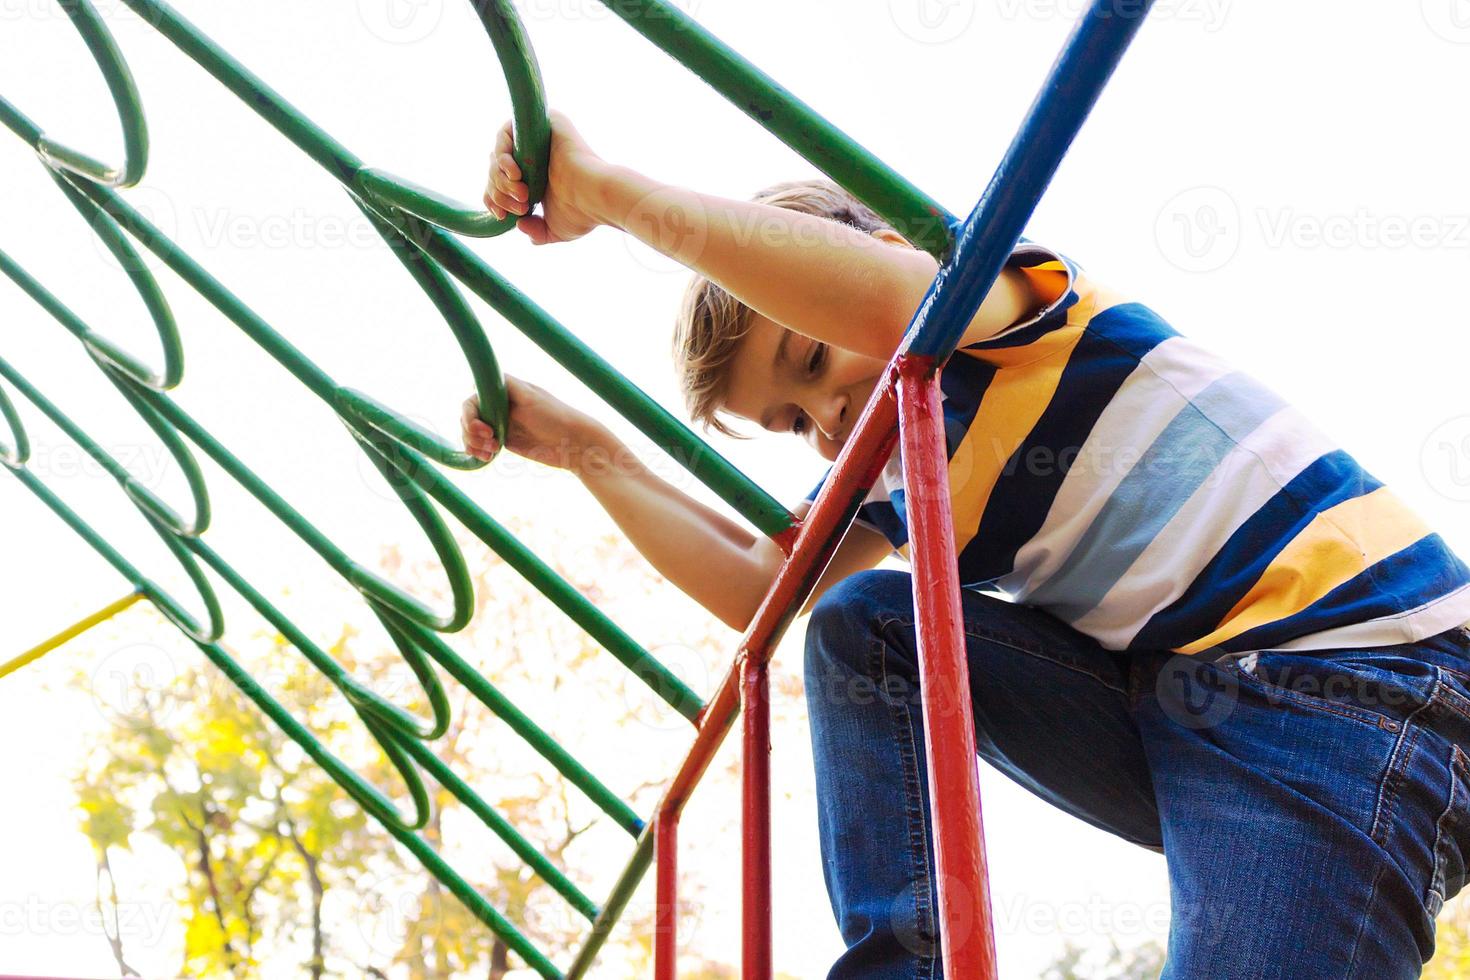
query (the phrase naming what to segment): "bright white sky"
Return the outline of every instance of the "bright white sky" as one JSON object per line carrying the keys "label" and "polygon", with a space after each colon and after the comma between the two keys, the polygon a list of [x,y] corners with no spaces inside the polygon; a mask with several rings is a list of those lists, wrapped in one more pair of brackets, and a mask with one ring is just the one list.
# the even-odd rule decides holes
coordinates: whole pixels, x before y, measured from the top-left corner
{"label": "bright white sky", "polygon": [[[1466,314],[1454,291],[1470,272],[1470,208],[1463,191],[1470,132],[1443,116],[1450,94],[1470,86],[1470,13],[1463,0],[1378,5],[1313,2],[1262,7],[1217,0],[1160,2],[1027,230],[1286,395],[1470,556],[1470,399],[1465,398]],[[129,197],[329,373],[452,436],[470,379],[446,329],[330,179],[116,0],[103,3],[146,103],[154,153],[146,179]],[[869,3],[690,0],[695,17],[956,213],[971,207],[1067,32],[1081,0],[885,0]],[[181,10],[364,160],[470,201],[478,197],[493,131],[510,113],[497,65],[468,5],[444,0],[360,0],[327,4],[182,0]],[[90,901],[92,857],[69,805],[81,737],[101,723],[86,701],[46,691],[78,666],[99,672],[125,642],[166,660],[198,655],[148,612],[131,612],[113,646],[81,643],[0,684],[0,782],[5,788],[0,971],[108,974],[112,963],[100,935],[54,914]],[[523,0],[548,92],[602,155],[669,181],[735,197],[812,169],[592,0]],[[350,552],[370,561],[385,541],[422,553],[421,537],[322,405],[175,277],[163,275],[190,358],[179,400]],[[1063,944],[1112,934],[1126,945],[1164,934],[1168,898],[1163,863],[1045,806],[986,769],[983,779],[1002,976],[1033,977]],[[472,247],[665,405],[678,407],[666,346],[685,271],[606,230],[572,245],[535,251],[517,235]],[[156,346],[133,292],[19,141],[0,137],[0,245],[106,334],[156,362]],[[15,480],[0,474],[2,659],[128,591],[123,581]],[[0,0],[0,91],[59,138],[113,160],[121,145],[100,78],[53,0]],[[168,500],[184,501],[176,468],[67,335],[16,289],[0,283],[1,353]],[[840,946],[822,891],[810,797],[809,746],[799,725],[778,738],[778,966],[798,976],[819,976]],[[211,464],[205,464],[217,511],[210,541],[257,582],[292,587],[303,626],[328,630],[345,593],[335,577]],[[197,607],[177,566],[110,482],[28,404],[20,403],[36,449],[31,467],[146,570]],[[511,462],[461,481],[493,514],[541,519],[570,545],[608,525],[572,480]],[[781,499],[797,500],[824,468],[793,438],[718,445]],[[503,366],[596,412],[597,401],[478,303]],[[738,915],[735,877],[694,940],[699,953],[734,961]],[[162,928],[133,958],[144,970],[172,970],[177,933]],[[654,610],[631,630],[650,646],[666,639]],[[779,655],[788,671],[800,666],[800,622]],[[257,624],[226,597],[239,636]],[[672,465],[660,471],[701,495]]]}

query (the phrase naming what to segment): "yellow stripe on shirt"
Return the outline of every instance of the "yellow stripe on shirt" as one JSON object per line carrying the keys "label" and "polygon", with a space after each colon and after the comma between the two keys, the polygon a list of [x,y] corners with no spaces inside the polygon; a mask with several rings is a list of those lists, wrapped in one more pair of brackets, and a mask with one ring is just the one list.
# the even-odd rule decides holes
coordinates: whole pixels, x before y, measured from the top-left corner
{"label": "yellow stripe on shirt", "polygon": [[1385,486],[1374,491],[1342,502],[1316,515],[1282,550],[1212,632],[1175,650],[1181,654],[1195,654],[1231,639],[1255,627],[1294,616],[1373,565],[1419,541],[1432,530]]}
{"label": "yellow stripe on shirt", "polygon": [[1067,324],[1042,336],[1036,342],[1020,347],[971,350],[962,351],[998,367],[970,425],[949,461],[949,478],[957,555],[965,549],[974,537],[994,489],[1008,461],[1031,432],[1056,393],[1063,372],[1093,313],[1091,298],[1086,296],[1068,310]]}
{"label": "yellow stripe on shirt", "polygon": [[[1072,284],[1080,299],[1067,310],[1066,324],[1048,332],[1029,344],[1013,347],[959,349],[954,356],[969,355],[998,368],[971,423],[949,461],[949,479],[956,553],[961,553],[973,539],[995,487],[1010,457],[1029,435],[1056,392],[1064,368],[1089,323],[1102,310],[1126,301],[1122,295],[1099,289],[1079,275]],[[1043,273],[1047,278],[1031,276],[1034,285],[1050,304],[1062,297],[1050,295],[1065,290],[1065,265],[1048,263],[1021,271]],[[897,550],[906,561],[910,558],[907,542]]]}

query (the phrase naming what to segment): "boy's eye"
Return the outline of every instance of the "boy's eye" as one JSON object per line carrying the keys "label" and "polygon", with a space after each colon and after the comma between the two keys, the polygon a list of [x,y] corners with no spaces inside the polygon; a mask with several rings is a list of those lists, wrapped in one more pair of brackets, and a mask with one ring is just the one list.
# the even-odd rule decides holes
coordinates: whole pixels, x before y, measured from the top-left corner
{"label": "boy's eye", "polygon": [[808,365],[809,373],[815,375],[818,371],[824,362],[828,347],[825,343],[817,343],[809,356]]}

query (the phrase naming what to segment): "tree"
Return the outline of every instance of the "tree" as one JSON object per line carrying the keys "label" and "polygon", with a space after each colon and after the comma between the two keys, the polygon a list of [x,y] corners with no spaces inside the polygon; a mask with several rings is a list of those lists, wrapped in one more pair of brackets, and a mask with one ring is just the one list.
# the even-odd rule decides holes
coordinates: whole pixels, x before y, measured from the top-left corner
{"label": "tree", "polygon": [[1436,922],[1436,951],[1422,973],[1422,980],[1459,980],[1470,975],[1470,893],[1463,892],[1443,906]]}
{"label": "tree", "polygon": [[[121,976],[135,975],[116,924],[119,888],[143,884],[116,882],[111,859],[142,834],[166,845],[179,858],[183,884],[173,896],[184,923],[183,976],[252,976],[279,972],[287,962],[311,976],[504,977],[511,969],[511,952],[211,665],[202,661],[161,686],[132,692],[74,779],[82,827],[98,855],[98,905],[115,925],[108,938]],[[638,683],[493,555],[475,573],[479,607],[473,624],[450,641],[506,693],[561,691],[578,675],[611,678],[613,718],[626,724],[638,697],[620,688]],[[591,822],[555,772],[520,765],[527,753],[458,684],[450,684],[454,722],[431,749],[583,889],[574,851]],[[339,756],[385,793],[402,783],[344,699],[282,636],[268,632],[254,636],[236,658],[258,669],[264,686]],[[473,818],[450,793],[426,778],[434,806],[422,836],[513,922],[530,921],[539,947],[562,959],[586,936],[586,921],[535,914],[562,901],[509,852],[489,863],[479,842],[467,854],[450,843]],[[369,640],[350,622],[326,650],[349,674],[394,702],[422,714],[405,665],[386,639]],[[611,536],[583,543],[575,561],[580,574],[561,572],[598,600],[595,580],[612,574],[623,591],[655,596],[663,583]],[[650,909],[632,913],[634,939],[610,943],[604,961],[647,962],[653,915]],[[437,602],[434,566],[408,563],[392,549],[380,563],[396,582],[432,583],[409,591]],[[557,738],[589,723],[580,710],[537,716]],[[642,783],[623,794],[636,808],[651,806],[658,783]],[[729,638],[711,621],[708,646],[720,650]],[[680,895],[683,915],[697,911],[695,896]]]}
{"label": "tree", "polygon": [[1156,942],[1149,941],[1126,949],[1121,948],[1115,939],[1110,937],[1108,952],[1100,959],[1086,948],[1067,941],[1063,953],[1043,972],[1041,980],[1157,980],[1164,966],[1165,952]]}

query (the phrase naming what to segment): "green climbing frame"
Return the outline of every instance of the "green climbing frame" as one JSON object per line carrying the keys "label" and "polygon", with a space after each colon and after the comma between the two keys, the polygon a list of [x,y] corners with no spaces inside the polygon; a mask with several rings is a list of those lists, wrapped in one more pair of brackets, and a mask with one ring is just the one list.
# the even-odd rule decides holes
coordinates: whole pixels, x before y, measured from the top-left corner
{"label": "green climbing frame", "polygon": [[[60,190],[126,270],[156,329],[161,365],[126,350],[84,321],[2,250],[0,270],[83,345],[99,370],[157,435],[185,477],[192,511],[184,516],[143,485],[7,361],[0,357],[0,409],[12,438],[0,444],[0,461],[166,616],[245,694],[542,977],[582,976],[652,860],[652,840],[639,816],[453,650],[442,636],[465,627],[475,606],[470,577],[444,517],[452,515],[679,713],[697,725],[704,705],[699,696],[445,478],[441,468],[472,470],[484,465],[365,393],[343,387],[130,205],[120,192],[143,179],[150,149],[143,104],[122,54],[90,0],[56,0],[83,38],[105,80],[124,134],[124,160],[115,166],[53,140],[16,106],[0,95],[0,122],[33,148]],[[499,219],[381,170],[369,167],[166,4],[153,0],[123,2],[336,179],[437,309],[462,350],[488,423],[503,433],[508,409],[500,368],[461,287],[480,297],[765,534],[779,539],[795,526],[787,510],[470,250],[455,236],[493,237],[513,228],[514,218]],[[370,571],[346,554],[168,395],[184,379],[184,345],[164,294],[136,247],[150,251],[326,404],[392,486],[439,556],[449,588],[450,608],[437,610]],[[206,542],[211,500],[194,451],[205,453],[362,594],[420,683],[430,717],[415,717],[362,687]],[[441,670],[463,685],[637,842],[624,871],[602,907],[592,901],[429,749],[451,720]],[[942,261],[953,248],[956,219],[678,9],[658,0],[603,0],[612,12]],[[407,815],[338,759],[284,709],[218,643],[226,627],[206,566],[244,598],[344,694],[402,779],[414,812]],[[426,844],[417,832],[430,817],[425,774],[451,792],[591,924],[587,941],[565,974]],[[204,608],[203,622],[138,569],[27,468],[30,442],[5,386],[9,385],[57,425],[115,479],[183,567]],[[550,129],[541,74],[523,26],[508,0],[472,0],[502,68],[513,105],[518,160],[536,203],[544,193]]]}

